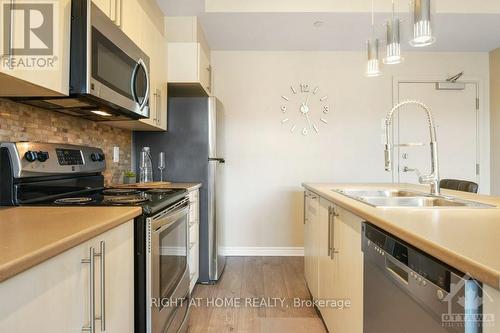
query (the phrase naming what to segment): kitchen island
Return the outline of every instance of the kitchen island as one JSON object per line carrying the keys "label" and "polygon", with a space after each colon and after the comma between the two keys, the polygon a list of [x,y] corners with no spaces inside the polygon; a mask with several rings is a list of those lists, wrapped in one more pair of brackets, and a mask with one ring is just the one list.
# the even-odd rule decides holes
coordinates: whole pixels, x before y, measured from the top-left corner
{"label": "kitchen island", "polygon": [[[327,309],[321,312],[326,323],[332,322],[331,331],[361,332],[363,311],[363,254],[361,250],[361,223],[367,221],[437,259],[483,283],[484,291],[495,301],[485,303],[484,313],[493,313],[500,319],[500,260],[498,256],[500,252],[500,208],[475,209],[463,207],[417,208],[377,208],[334,191],[334,189],[391,189],[427,192],[428,188],[424,186],[405,184],[314,184],[303,184],[306,190],[305,197],[305,254],[306,278],[313,297],[320,299],[326,297],[349,297],[353,304],[349,310],[342,313],[342,324],[336,317],[339,312]],[[468,200],[472,200],[500,207],[500,198],[453,191],[443,190],[443,194]],[[329,224],[331,212],[339,223]],[[343,291],[330,290],[332,283]],[[330,240],[330,227],[335,228],[334,235]],[[333,267],[329,262],[329,258],[337,258]]]}

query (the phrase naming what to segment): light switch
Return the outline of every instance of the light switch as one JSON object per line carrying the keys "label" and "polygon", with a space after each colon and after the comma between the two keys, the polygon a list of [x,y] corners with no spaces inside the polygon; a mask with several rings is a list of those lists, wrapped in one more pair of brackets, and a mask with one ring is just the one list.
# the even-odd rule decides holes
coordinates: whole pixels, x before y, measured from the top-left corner
{"label": "light switch", "polygon": [[113,162],[117,163],[118,161],[119,163],[119,155],[120,151],[119,147],[113,147]]}

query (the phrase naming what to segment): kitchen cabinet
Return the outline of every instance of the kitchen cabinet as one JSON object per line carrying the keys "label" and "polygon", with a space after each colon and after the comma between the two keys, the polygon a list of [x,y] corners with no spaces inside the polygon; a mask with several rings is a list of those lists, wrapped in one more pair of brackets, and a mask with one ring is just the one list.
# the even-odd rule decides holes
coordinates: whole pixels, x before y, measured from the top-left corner
{"label": "kitchen cabinet", "polygon": [[[313,201],[313,208],[318,207],[318,214],[312,214],[316,230],[310,225],[311,232],[306,226],[305,231],[305,240],[306,264],[306,279],[313,298],[325,301],[343,301],[345,307],[341,308],[328,306],[318,307],[329,332],[345,332],[362,333],[363,313],[363,255],[361,249],[361,227],[362,219],[323,198],[309,200],[306,195],[306,212],[311,210],[310,206]],[[306,223],[311,218],[306,214]]]}
{"label": "kitchen cabinet", "polygon": [[168,42],[168,79],[170,94],[173,96],[210,96],[212,91],[211,83],[212,79],[212,69],[210,63],[210,50],[200,25],[196,17],[176,17],[167,19],[167,30],[169,31]]}
{"label": "kitchen cabinet", "polygon": [[[54,96],[63,96],[69,94],[69,71],[70,37],[71,0],[60,0],[53,3],[53,14],[58,16],[53,21],[56,25],[52,31],[56,32],[51,36],[37,37],[32,33],[27,35],[24,30],[24,25],[20,24],[19,15],[11,15],[11,25],[6,27],[13,33],[6,34],[7,38],[6,43],[1,42],[2,54],[2,64],[0,68],[0,96],[14,97],[19,96],[33,96],[37,97]],[[29,47],[33,43],[48,45],[48,54],[42,55],[34,53]],[[33,65],[33,59],[36,59],[36,65]],[[52,41],[53,46],[51,52],[50,45]],[[14,0],[13,5],[20,0]]]}
{"label": "kitchen cabinet", "polygon": [[[81,332],[83,327],[88,326],[90,322],[90,254],[92,250],[100,256],[94,256],[95,316],[100,316],[103,309],[105,321],[105,329],[101,329],[101,320],[95,320],[95,332],[133,332],[134,282],[133,221],[129,221],[46,261],[5,281],[0,284],[0,332],[27,332],[54,333]],[[103,274],[100,267],[104,267]],[[103,298],[100,291],[104,291]]]}
{"label": "kitchen cabinet", "polygon": [[320,201],[318,196],[312,192],[306,191],[304,194],[304,242],[304,253],[305,277],[307,284],[313,298],[314,299],[318,299],[318,271],[319,233],[319,203]]}
{"label": "kitchen cabinet", "polygon": [[190,205],[188,217],[189,229],[189,259],[190,281],[190,290],[192,292],[199,277],[199,190],[194,190],[189,193],[189,199]]}

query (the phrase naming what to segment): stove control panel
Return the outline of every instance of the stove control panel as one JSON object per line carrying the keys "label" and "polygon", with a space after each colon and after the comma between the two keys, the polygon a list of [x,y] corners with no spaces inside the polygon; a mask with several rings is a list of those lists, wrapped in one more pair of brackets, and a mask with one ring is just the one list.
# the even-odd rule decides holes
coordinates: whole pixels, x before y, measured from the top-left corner
{"label": "stove control panel", "polygon": [[18,178],[53,175],[78,174],[99,173],[105,171],[105,156],[101,148],[63,144],[31,142],[20,142],[16,143],[0,143],[0,154],[8,157],[14,178]]}

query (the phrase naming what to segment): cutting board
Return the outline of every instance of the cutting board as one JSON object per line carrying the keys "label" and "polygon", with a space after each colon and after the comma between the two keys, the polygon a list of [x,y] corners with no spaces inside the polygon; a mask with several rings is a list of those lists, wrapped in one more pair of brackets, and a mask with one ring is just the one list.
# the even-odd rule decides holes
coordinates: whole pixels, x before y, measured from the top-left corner
{"label": "cutting board", "polygon": [[111,185],[111,187],[118,188],[130,188],[145,189],[158,188],[162,188],[171,184],[171,182],[149,182],[147,183],[142,183],[122,184],[115,184]]}

